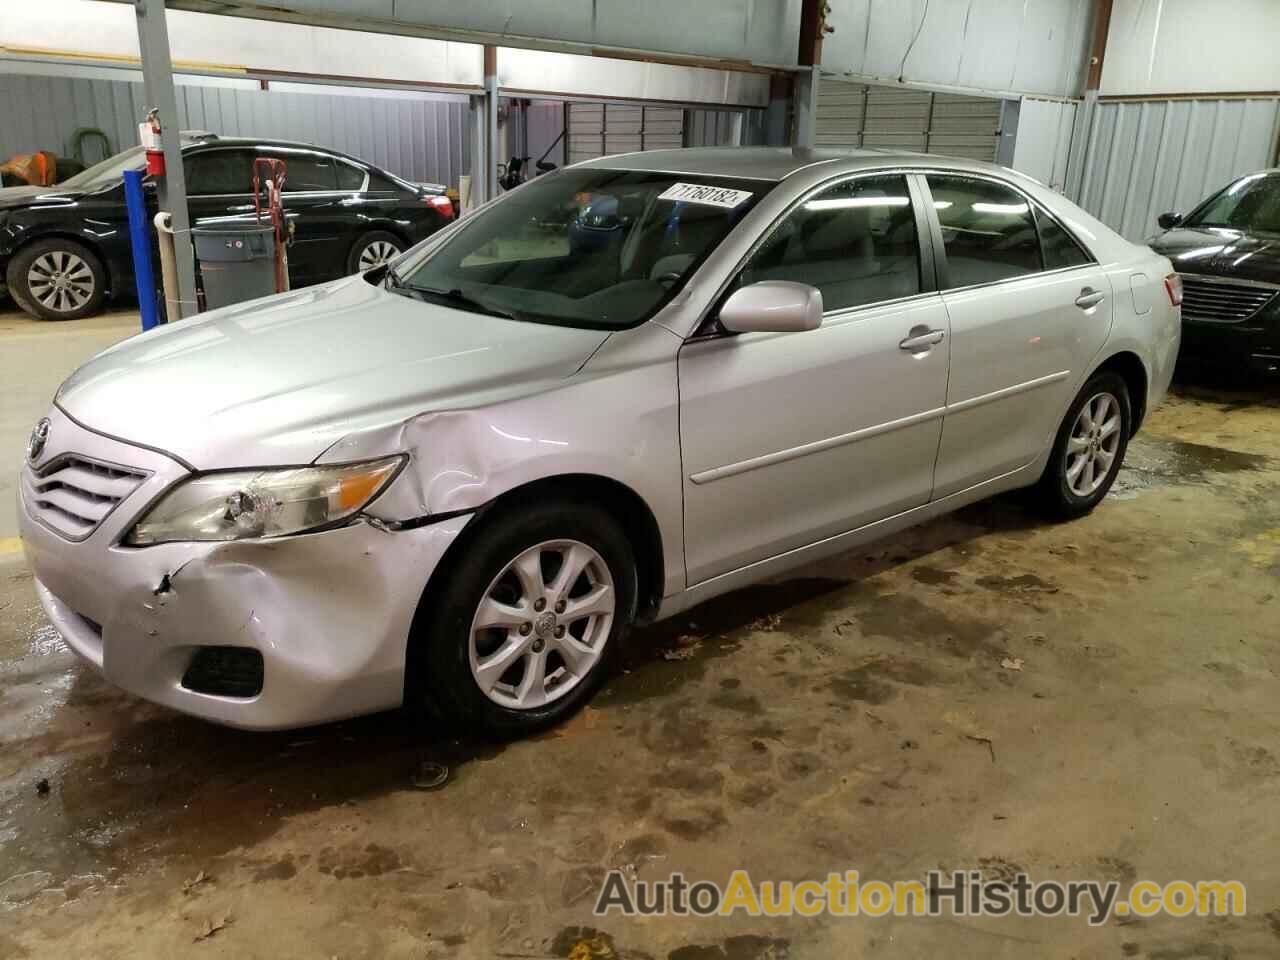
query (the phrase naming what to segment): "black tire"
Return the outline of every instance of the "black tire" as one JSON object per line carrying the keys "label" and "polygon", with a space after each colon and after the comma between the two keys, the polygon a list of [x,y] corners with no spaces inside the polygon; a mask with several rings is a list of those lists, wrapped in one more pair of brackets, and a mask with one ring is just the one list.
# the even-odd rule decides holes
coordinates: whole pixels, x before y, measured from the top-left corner
{"label": "black tire", "polygon": [[[1090,378],[1073,401],[1058,431],[1051,455],[1044,472],[1034,491],[1035,500],[1043,513],[1053,520],[1070,520],[1083,516],[1093,510],[1108,493],[1121,468],[1132,431],[1132,413],[1128,387],[1123,378],[1114,372],[1103,371]],[[1086,494],[1074,488],[1068,473],[1080,455],[1067,450],[1086,404],[1096,403],[1096,398],[1104,395],[1114,398],[1119,416],[1118,438],[1110,461],[1096,488]]]}
{"label": "black tire", "polygon": [[[105,298],[107,283],[107,272],[99,257],[83,244],[65,238],[52,238],[36,241],[21,249],[9,262],[5,278],[10,294],[21,309],[35,318],[46,320],[73,320],[99,313]],[[48,281],[33,287],[32,277],[49,277]]]}
{"label": "black tire", "polygon": [[347,267],[348,274],[359,273],[377,266],[382,262],[361,264],[361,260],[366,256],[366,252],[381,245],[393,247],[396,255],[405,249],[405,243],[397,236],[391,232],[378,230],[360,235],[353,244],[348,256]]}
{"label": "black tire", "polygon": [[[637,572],[633,551],[620,525],[604,510],[588,504],[548,502],[510,507],[479,520],[482,526],[466,539],[439,584],[432,584],[416,615],[410,637],[406,691],[409,708],[442,719],[457,732],[506,740],[529,735],[565,720],[590,699],[617,662],[637,608]],[[591,548],[604,562],[614,590],[614,613],[597,660],[573,685],[546,704],[526,709],[515,709],[497,702],[482,690],[471,669],[472,624],[480,604],[505,569],[524,552],[537,545],[560,540],[577,541]],[[556,672],[551,664],[568,667],[551,646],[546,646],[550,675]],[[530,661],[521,660],[520,679]],[[554,570],[544,573],[547,581],[554,580]],[[515,639],[509,633],[502,644]]]}

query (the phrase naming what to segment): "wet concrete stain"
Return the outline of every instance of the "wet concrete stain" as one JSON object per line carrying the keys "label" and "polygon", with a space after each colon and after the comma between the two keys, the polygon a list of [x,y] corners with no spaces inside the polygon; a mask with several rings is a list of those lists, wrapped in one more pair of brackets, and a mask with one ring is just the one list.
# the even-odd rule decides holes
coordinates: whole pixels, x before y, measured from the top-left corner
{"label": "wet concrete stain", "polygon": [[656,788],[667,788],[689,793],[719,793],[722,788],[724,779],[723,774],[713,768],[690,766],[670,768],[655,776],[651,781]]}
{"label": "wet concrete stain", "polygon": [[404,865],[399,854],[395,851],[375,843],[370,843],[362,849],[336,849],[332,847],[321,848],[317,860],[317,869],[321,874],[330,875],[337,879],[359,879],[363,877],[377,877],[399,869]]}
{"label": "wet concrete stain", "polygon": [[[73,665],[62,711],[88,719],[4,742],[5,755],[44,758],[23,770],[26,778],[47,777],[51,789],[46,797],[12,779],[0,781],[0,843],[8,873],[39,871],[48,875],[48,887],[72,893],[81,877],[88,886],[105,886],[151,862],[166,859],[184,869],[270,838],[290,817],[407,788],[409,774],[424,756],[442,759],[458,778],[472,760],[496,756],[501,746],[428,738],[404,714],[388,713],[297,732],[251,733],[229,729],[144,704],[113,688],[85,666]],[[392,855],[369,849],[353,860],[325,860],[320,869],[339,877],[376,876],[390,868]]]}
{"label": "wet concrete stain", "polygon": [[610,934],[590,926],[571,926],[563,929],[556,934],[549,945],[550,957],[568,960],[654,960],[651,954],[633,950],[619,948]]}
{"label": "wet concrete stain", "polygon": [[931,586],[950,585],[956,582],[957,575],[956,571],[942,570],[928,566],[920,566],[912,569],[912,576],[915,581],[922,584]]}
{"label": "wet concrete stain", "polygon": [[1123,498],[1133,496],[1149,488],[1173,484],[1202,484],[1210,482],[1218,475],[1263,470],[1272,461],[1269,457],[1215,446],[1140,434],[1127,449],[1124,465],[1113,486],[1113,494]]}
{"label": "wet concrete stain", "polygon": [[726,826],[728,821],[723,809],[717,806],[703,808],[690,812],[663,817],[660,821],[661,827],[682,840],[691,841],[698,840]]}
{"label": "wet concrete stain", "polygon": [[864,633],[914,642],[959,657],[1002,654],[1004,648],[994,641],[1002,629],[998,623],[967,615],[944,612],[925,603],[913,595],[901,593],[876,595],[856,605],[853,612]]}
{"label": "wet concrete stain", "polygon": [[678,948],[669,952],[667,960],[790,960],[790,940],[757,935],[740,935],[728,938],[718,944],[694,944]]}
{"label": "wet concrete stain", "polygon": [[297,873],[297,867],[291,857],[286,857],[268,866],[259,869],[253,876],[253,881],[258,882],[292,879]]}
{"label": "wet concrete stain", "polygon": [[897,684],[909,686],[927,686],[937,682],[937,674],[921,661],[900,657],[881,657],[841,673],[828,681],[829,689],[842,699],[859,701],[871,704],[883,704],[897,697]]}
{"label": "wet concrete stain", "polygon": [[1055,593],[1059,592],[1059,587],[1032,574],[1022,574],[1013,576],[988,575],[977,578],[976,584],[984,588],[1005,592],[1022,593],[1032,592],[1045,593]]}

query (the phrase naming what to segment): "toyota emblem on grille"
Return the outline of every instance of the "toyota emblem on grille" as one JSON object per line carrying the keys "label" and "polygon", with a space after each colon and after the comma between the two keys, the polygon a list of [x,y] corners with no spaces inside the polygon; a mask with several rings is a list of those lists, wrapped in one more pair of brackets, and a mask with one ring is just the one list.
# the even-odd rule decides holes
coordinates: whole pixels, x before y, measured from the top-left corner
{"label": "toyota emblem on grille", "polygon": [[27,446],[27,458],[29,462],[34,463],[38,460],[46,445],[50,432],[51,424],[49,418],[42,418],[35,426],[30,435]]}

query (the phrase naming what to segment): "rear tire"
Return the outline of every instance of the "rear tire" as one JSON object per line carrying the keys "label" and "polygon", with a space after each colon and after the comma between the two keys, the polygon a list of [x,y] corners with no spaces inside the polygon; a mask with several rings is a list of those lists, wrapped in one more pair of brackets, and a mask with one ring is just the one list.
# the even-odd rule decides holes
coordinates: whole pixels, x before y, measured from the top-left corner
{"label": "rear tire", "polygon": [[73,320],[96,314],[100,310],[105,297],[107,278],[106,270],[97,255],[87,247],[75,241],[61,238],[52,238],[36,241],[21,249],[8,263],[5,280],[11,295],[20,308],[39,320]]}
{"label": "rear tire", "polygon": [[395,235],[387,231],[372,231],[358,237],[352,247],[348,257],[347,270],[349,274],[360,273],[382,265],[400,254],[405,248],[404,243]]}
{"label": "rear tire", "polygon": [[1093,510],[1109,491],[1121,467],[1132,428],[1131,402],[1125,380],[1116,373],[1103,371],[1090,378],[1073,401],[1060,427],[1046,468],[1033,493],[1038,505],[1050,519],[1069,520],[1083,516]]}
{"label": "rear tire", "polygon": [[485,518],[463,552],[421,604],[411,632],[407,687],[410,702],[464,731],[500,739],[520,738],[564,721],[590,699],[616,663],[637,607],[637,572],[633,552],[621,526],[603,509],[584,503],[548,502],[516,507]]}

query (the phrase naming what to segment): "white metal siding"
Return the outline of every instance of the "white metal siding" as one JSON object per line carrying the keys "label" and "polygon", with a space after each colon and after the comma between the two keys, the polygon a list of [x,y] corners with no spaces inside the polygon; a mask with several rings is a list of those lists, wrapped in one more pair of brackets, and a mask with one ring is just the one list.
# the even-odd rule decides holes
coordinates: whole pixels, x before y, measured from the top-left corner
{"label": "white metal siding", "polygon": [[1070,153],[1077,104],[1069,101],[1024,98],[1021,102],[1012,164],[1013,168],[1034,178],[1055,190],[1062,191],[1066,182],[1067,165]]}
{"label": "white metal siding", "polygon": [[952,155],[992,161],[997,154],[1001,100],[900,87],[875,86],[823,78],[819,85],[815,134],[815,146],[866,147]]}
{"label": "white metal siding", "polygon": [[1141,101],[1101,101],[1095,109],[1085,158],[1079,204],[1130,240],[1140,241],[1156,231],[1156,217],[1163,211],[1186,212],[1212,192],[1241,175],[1274,164],[1277,136],[1280,127],[1280,98]]}

